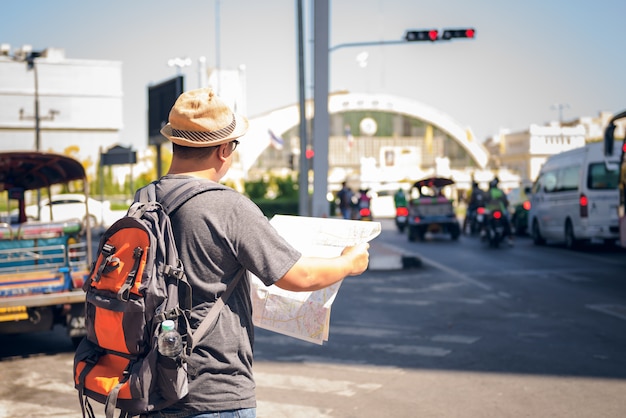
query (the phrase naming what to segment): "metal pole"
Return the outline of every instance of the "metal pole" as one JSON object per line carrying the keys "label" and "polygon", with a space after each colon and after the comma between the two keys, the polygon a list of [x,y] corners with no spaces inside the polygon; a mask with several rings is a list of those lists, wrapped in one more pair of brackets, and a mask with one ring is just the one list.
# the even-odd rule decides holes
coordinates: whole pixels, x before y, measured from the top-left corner
{"label": "metal pole", "polygon": [[35,147],[38,152],[41,148],[40,135],[40,113],[39,98],[38,77],[38,73],[37,66],[33,58],[32,65],[34,73],[35,99],[35,110],[34,108],[35,116],[34,114],[35,120]]}
{"label": "metal pole", "polygon": [[[41,149],[40,128],[40,117],[39,110],[40,112],[39,99],[38,72],[35,56],[31,56],[28,60],[28,66],[32,66],[34,77],[34,108],[35,130],[35,148],[38,153]],[[41,190],[37,188],[37,219],[41,219]],[[48,196],[51,198],[51,195]]]}
{"label": "metal pole", "polygon": [[314,0],[314,100],[313,139],[313,150],[315,154],[313,158],[313,168],[314,182],[312,206],[312,216],[319,217],[327,217],[329,213],[329,203],[327,199],[328,185],[328,174],[329,164],[328,160],[329,142],[329,114],[328,110],[329,72],[329,0]]}
{"label": "metal pole", "polygon": [[306,158],[306,151],[308,143],[308,129],[306,115],[305,81],[304,58],[304,39],[303,16],[303,0],[296,0],[297,4],[298,36],[298,69],[299,83],[298,87],[299,95],[299,106],[300,124],[299,128],[300,140],[299,173],[298,172],[299,195],[299,216],[310,216],[311,212],[308,191],[309,184],[308,181],[308,162]]}
{"label": "metal pole", "polygon": [[221,64],[220,59],[220,0],[216,0],[215,5],[215,16],[216,22],[215,27],[216,35],[215,33],[216,41],[216,65],[217,73],[216,92],[218,96],[220,95],[221,81],[221,72],[220,68]]}

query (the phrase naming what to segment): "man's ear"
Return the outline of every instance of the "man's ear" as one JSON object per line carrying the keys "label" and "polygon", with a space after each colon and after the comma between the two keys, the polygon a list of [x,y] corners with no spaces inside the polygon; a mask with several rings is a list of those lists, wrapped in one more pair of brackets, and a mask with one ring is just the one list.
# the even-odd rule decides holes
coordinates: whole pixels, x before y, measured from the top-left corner
{"label": "man's ear", "polygon": [[224,160],[228,158],[231,154],[232,152],[232,148],[230,143],[220,144],[218,151],[218,154],[219,158]]}

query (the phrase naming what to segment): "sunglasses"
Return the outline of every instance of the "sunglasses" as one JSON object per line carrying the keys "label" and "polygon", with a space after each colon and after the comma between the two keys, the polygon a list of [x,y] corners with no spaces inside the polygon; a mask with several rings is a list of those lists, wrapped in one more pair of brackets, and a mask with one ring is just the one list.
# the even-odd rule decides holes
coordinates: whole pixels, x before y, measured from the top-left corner
{"label": "sunglasses", "polygon": [[234,145],[232,145],[232,151],[234,151],[236,149],[240,142],[238,140],[234,140],[230,142]]}

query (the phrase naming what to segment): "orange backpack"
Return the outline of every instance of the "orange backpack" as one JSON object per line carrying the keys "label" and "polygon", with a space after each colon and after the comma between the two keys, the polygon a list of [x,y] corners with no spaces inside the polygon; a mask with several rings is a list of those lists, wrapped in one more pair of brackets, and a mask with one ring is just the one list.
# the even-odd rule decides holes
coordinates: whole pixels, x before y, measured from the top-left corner
{"label": "orange backpack", "polygon": [[[193,333],[189,326],[191,307],[191,289],[187,281],[176,247],[168,214],[172,213],[191,197],[206,191],[219,189],[231,190],[217,183],[193,179],[185,181],[168,195],[157,201],[155,194],[155,182],[139,190],[126,216],[115,222],[101,237],[97,257],[88,280],[83,287],[86,293],[85,322],[87,334],[77,349],[74,360],[74,383],[79,392],[83,416],[95,417],[89,398],[104,404],[107,418],[112,418],[116,408],[121,410],[120,417],[129,417],[160,410],[182,399],[188,392],[186,358],[193,349],[194,345],[210,327],[244,271],[240,273],[216,302],[201,324]],[[168,319],[174,320],[184,343],[183,354],[176,359],[160,356],[157,343],[161,323]]]}

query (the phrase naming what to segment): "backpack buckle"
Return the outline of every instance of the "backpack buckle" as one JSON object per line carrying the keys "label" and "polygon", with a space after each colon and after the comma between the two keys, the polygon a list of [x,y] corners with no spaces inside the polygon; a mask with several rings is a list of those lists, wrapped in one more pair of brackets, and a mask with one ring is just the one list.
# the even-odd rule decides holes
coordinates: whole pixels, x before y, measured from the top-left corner
{"label": "backpack buckle", "polygon": [[182,279],[184,274],[184,270],[180,267],[176,267],[171,265],[166,265],[164,268],[163,272],[166,276],[177,278],[175,279],[180,280]]}

